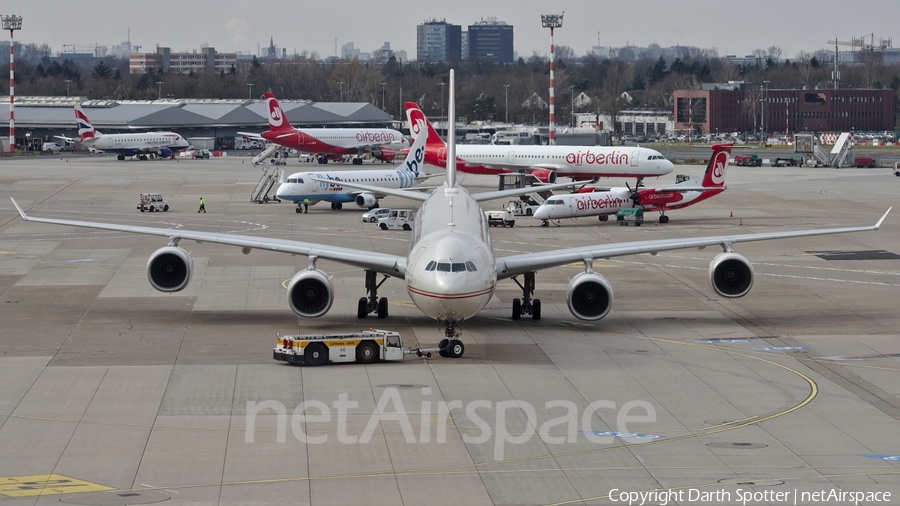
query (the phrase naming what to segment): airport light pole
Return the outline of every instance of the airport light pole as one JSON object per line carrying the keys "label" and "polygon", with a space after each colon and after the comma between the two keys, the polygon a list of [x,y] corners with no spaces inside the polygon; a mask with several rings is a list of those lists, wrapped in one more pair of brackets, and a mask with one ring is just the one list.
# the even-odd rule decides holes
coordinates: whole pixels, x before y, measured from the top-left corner
{"label": "airport light pole", "polygon": [[575,117],[574,116],[574,97],[575,99],[574,90],[574,86],[570,86],[571,96],[571,112],[570,121],[573,128],[575,126],[574,121]]}
{"label": "airport light pole", "polygon": [[382,102],[381,107],[383,111],[385,107],[385,89],[386,83],[384,82],[380,83],[380,84],[382,88]]}
{"label": "airport light pole", "polygon": [[69,83],[72,81],[68,79],[67,78],[64,82],[66,83],[66,96],[69,97]]}
{"label": "airport light pole", "polygon": [[564,12],[560,14],[541,15],[542,27],[550,29],[551,40],[549,65],[550,75],[549,100],[549,128],[548,139],[550,145],[555,145],[555,103],[554,90],[555,86],[554,67],[554,44],[553,40],[554,34],[554,29],[562,26]]}
{"label": "airport light pole", "polygon": [[161,81],[157,81],[156,83],[158,87],[158,99],[161,99],[161,85],[164,83]]}
{"label": "airport light pole", "polygon": [[761,117],[760,126],[761,130],[760,137],[760,144],[765,144],[765,128],[766,102],[768,94],[768,83],[771,81],[765,80],[763,82],[764,87],[762,91],[762,95],[760,99],[761,103]]}
{"label": "airport light pole", "polygon": [[14,110],[14,31],[22,28],[22,16],[12,15],[2,16],[2,29],[10,31],[9,58],[9,63],[10,67],[9,74],[10,82],[9,86],[10,100],[9,113],[10,117],[9,122],[9,151],[12,155],[15,151]]}
{"label": "airport light pole", "polygon": [[255,85],[252,83],[247,83],[248,89],[249,89],[248,94],[248,100],[252,100],[252,87]]}
{"label": "airport light pole", "polygon": [[504,84],[505,92],[505,121],[508,125],[509,121],[509,117],[508,112],[509,112],[508,105],[508,90],[509,86],[508,84]]}
{"label": "airport light pole", "polygon": [[339,89],[340,102],[344,101],[343,100],[343,95],[342,90],[344,82],[342,81],[338,83],[339,85],[340,91]]}

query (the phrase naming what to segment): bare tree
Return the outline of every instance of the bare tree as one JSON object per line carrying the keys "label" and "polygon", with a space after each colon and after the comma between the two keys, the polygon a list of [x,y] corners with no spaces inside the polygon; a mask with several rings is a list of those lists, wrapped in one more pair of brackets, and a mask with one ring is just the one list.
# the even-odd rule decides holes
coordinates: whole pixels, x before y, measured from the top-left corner
{"label": "bare tree", "polygon": [[782,53],[782,49],[778,47],[773,45],[768,48],[767,53],[767,57],[772,59],[773,61],[778,62],[781,57]]}

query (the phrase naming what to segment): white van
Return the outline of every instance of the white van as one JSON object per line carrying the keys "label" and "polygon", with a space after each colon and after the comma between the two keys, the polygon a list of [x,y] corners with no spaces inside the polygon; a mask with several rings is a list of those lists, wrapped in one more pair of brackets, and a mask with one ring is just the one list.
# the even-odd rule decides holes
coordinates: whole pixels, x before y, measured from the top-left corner
{"label": "white van", "polygon": [[361,221],[364,223],[374,223],[378,222],[381,218],[385,218],[389,216],[391,209],[389,208],[376,208],[368,211],[361,216]]}
{"label": "white van", "polygon": [[54,153],[59,152],[62,148],[60,145],[54,142],[44,142],[41,147],[42,151],[47,152]]}

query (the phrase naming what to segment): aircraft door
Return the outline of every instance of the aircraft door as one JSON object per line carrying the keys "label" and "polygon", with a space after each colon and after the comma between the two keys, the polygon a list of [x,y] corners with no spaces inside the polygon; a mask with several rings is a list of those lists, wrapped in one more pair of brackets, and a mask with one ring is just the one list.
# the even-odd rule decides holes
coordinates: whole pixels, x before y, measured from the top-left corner
{"label": "aircraft door", "polygon": [[515,163],[515,155],[514,151],[509,151],[508,154],[508,161],[507,163],[511,165]]}
{"label": "aircraft door", "polygon": [[637,150],[634,150],[632,153],[631,161],[630,165],[633,167],[637,167],[639,164],[639,153],[641,153]]}

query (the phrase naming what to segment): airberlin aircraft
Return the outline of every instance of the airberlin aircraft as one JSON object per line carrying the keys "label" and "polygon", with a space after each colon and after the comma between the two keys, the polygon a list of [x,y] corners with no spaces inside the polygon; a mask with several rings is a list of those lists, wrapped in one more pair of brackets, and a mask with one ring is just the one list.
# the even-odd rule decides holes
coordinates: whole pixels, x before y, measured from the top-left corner
{"label": "airberlin aircraft", "polygon": [[[457,168],[460,172],[479,174],[530,173],[543,183],[554,183],[558,176],[571,177],[576,180],[588,180],[601,177],[629,177],[640,178],[663,176],[673,171],[675,165],[654,149],[628,146],[613,147],[591,146],[465,145],[459,145],[456,150]],[[447,163],[447,146],[428,121],[428,139],[426,145],[426,163],[444,168]],[[415,103],[407,102],[405,106],[408,120],[412,114],[425,116]]]}
{"label": "airberlin aircraft", "polygon": [[[237,247],[247,254],[256,249],[309,257],[308,267],[296,273],[287,286],[287,302],[294,312],[303,317],[320,317],[332,307],[335,291],[331,276],[317,267],[317,261],[322,259],[364,269],[367,296],[359,299],[357,317],[364,318],[373,311],[381,318],[387,317],[387,298],[377,299],[378,275],[401,279],[411,300],[422,313],[438,321],[445,333],[438,346],[441,356],[460,357],[465,352],[458,328],[468,319],[480,313],[492,299],[499,281],[511,278],[522,288],[523,299],[512,299],[512,319],[517,320],[524,314],[531,314],[533,321],[541,318],[540,300],[533,297],[536,287],[536,272],[580,262],[585,270],[573,276],[565,292],[569,311],[579,319],[593,321],[605,317],[611,310],[613,299],[611,283],[593,268],[593,260],[646,253],[719,246],[724,250],[712,259],[709,268],[709,283],[723,297],[733,298],[745,296],[752,286],[754,277],[751,262],[733,250],[736,243],[877,230],[886,218],[887,212],[874,225],[852,227],[646,240],[551,249],[497,257],[492,247],[490,229],[480,202],[534,192],[534,187],[470,194],[456,179],[454,134],[452,127],[448,135],[449,162],[446,182],[428,195],[358,183],[340,183],[344,186],[422,201],[409,238],[409,253],[403,256],[329,244],[223,233],[34,217],[30,216],[13,200],[22,220],[53,224],[158,236],[166,239],[167,244],[151,254],[147,267],[148,278],[152,287],[164,292],[176,292],[186,287],[191,278],[192,262],[189,252],[177,245],[182,240]],[[419,115],[410,123],[413,136],[427,135],[423,116]],[[454,73],[451,69],[449,84],[449,117],[455,117]],[[569,185],[546,185],[550,189]]]}
{"label": "airberlin aircraft", "polygon": [[553,196],[537,209],[533,216],[542,220],[599,216],[600,221],[607,221],[609,216],[624,208],[640,207],[646,211],[656,211],[660,212],[659,223],[668,223],[669,217],[664,213],[668,210],[685,208],[719,194],[725,190],[725,173],[733,144],[718,144],[712,146],[713,154],[703,176],[677,183],[675,185],[650,188],[640,188],[620,187],[601,190],[593,187],[585,187],[577,193]]}
{"label": "airberlin aircraft", "polygon": [[362,164],[361,155],[365,152],[371,152],[375,158],[384,161],[392,161],[405,143],[403,135],[398,130],[378,128],[293,128],[272,92],[266,92],[264,96],[267,102],[269,130],[259,134],[243,132],[237,134],[256,139],[263,139],[285,147],[306,153],[317,154],[319,164],[327,164],[329,159],[336,160],[347,154],[357,155],[353,160],[354,165]]}

